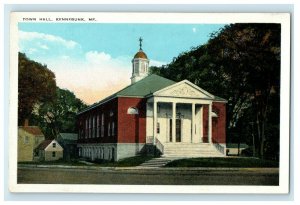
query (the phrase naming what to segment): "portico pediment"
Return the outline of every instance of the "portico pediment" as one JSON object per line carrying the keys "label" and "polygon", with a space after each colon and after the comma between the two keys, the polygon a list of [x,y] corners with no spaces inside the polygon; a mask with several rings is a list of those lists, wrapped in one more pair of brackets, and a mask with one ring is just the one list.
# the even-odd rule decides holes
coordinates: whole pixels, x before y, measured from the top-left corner
{"label": "portico pediment", "polygon": [[209,99],[213,99],[214,96],[206,91],[202,89],[190,82],[186,80],[183,81],[167,87],[154,93],[154,96],[177,97],[188,98],[194,98]]}

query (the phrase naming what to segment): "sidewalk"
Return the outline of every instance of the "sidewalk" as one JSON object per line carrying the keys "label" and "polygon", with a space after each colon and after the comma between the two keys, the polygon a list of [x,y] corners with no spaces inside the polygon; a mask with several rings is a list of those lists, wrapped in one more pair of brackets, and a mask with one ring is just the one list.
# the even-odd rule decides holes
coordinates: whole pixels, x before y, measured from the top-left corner
{"label": "sidewalk", "polygon": [[123,170],[132,170],[137,171],[141,170],[155,171],[159,172],[164,171],[242,171],[266,173],[274,173],[279,172],[279,168],[251,168],[229,167],[143,167],[139,166],[133,167],[112,167],[92,166],[88,166],[84,165],[80,166],[62,165],[46,165],[24,164],[20,164],[19,163],[18,168],[46,168],[53,169],[57,168],[61,169],[65,169],[96,170],[101,170],[103,171],[108,170],[112,171]]}

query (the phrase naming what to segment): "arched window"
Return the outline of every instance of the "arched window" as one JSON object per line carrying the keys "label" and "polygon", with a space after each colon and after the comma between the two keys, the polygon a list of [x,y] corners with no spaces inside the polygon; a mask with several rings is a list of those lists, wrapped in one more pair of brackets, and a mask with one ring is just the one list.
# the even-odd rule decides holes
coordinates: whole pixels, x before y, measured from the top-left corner
{"label": "arched window", "polygon": [[133,114],[131,115],[139,114],[138,109],[135,107],[129,107],[127,111],[127,114]]}
{"label": "arched window", "polygon": [[212,111],[211,113],[212,117],[213,117],[217,118],[218,116],[217,112],[216,111]]}

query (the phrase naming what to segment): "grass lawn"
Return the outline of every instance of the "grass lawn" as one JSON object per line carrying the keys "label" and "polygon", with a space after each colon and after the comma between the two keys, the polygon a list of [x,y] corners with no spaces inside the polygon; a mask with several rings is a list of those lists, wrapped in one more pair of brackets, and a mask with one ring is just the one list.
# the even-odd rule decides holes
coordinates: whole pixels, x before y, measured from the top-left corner
{"label": "grass lawn", "polygon": [[248,158],[244,157],[246,158],[193,158],[177,160],[171,162],[166,165],[166,167],[247,167],[245,168],[254,167],[279,167],[279,163],[274,161],[263,160],[255,158]]}
{"label": "grass lawn", "polygon": [[22,162],[18,162],[18,164],[22,164],[39,165],[60,165],[77,166],[82,166],[87,165],[76,160],[70,161],[58,160],[56,161],[40,161],[42,162],[34,161]]}
{"label": "grass lawn", "polygon": [[154,157],[148,156],[134,156],[136,157],[132,157],[126,158],[116,162],[109,162],[105,161],[101,162],[101,161],[97,163],[96,161],[95,164],[97,166],[115,167],[126,167],[137,166],[148,160],[152,159]]}
{"label": "grass lawn", "polygon": [[57,165],[76,166],[94,166],[113,167],[126,167],[137,166],[148,160],[152,159],[154,157],[148,156],[136,156],[134,157],[126,158],[116,162],[114,162],[103,160],[99,160],[91,162],[92,163],[88,165],[82,162],[79,161],[81,160],[65,161],[62,160],[54,161],[32,162],[20,162],[17,164],[22,164],[41,165]]}

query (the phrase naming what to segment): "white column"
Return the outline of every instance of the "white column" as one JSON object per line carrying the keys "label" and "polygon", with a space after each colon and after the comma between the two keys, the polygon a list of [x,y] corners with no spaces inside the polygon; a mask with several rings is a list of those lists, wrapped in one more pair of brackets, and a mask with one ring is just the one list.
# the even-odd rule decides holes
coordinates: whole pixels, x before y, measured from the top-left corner
{"label": "white column", "polygon": [[191,143],[194,143],[195,141],[195,103],[192,103],[192,118],[191,122],[192,120],[191,124],[192,128],[191,131],[192,129],[191,138]]}
{"label": "white column", "polygon": [[200,121],[199,128],[198,131],[199,129],[199,134],[200,142],[203,143],[203,105],[201,105],[200,109],[199,113],[200,111]]}
{"label": "white column", "polygon": [[157,128],[157,103],[154,97],[153,108],[153,145],[154,145],[156,144],[155,140],[156,142]]}
{"label": "white column", "polygon": [[209,104],[208,115],[208,122],[209,120],[208,125],[208,135],[209,143],[212,143],[212,104]]}
{"label": "white column", "polygon": [[176,103],[174,102],[172,102],[172,141],[173,143],[176,142]]}

